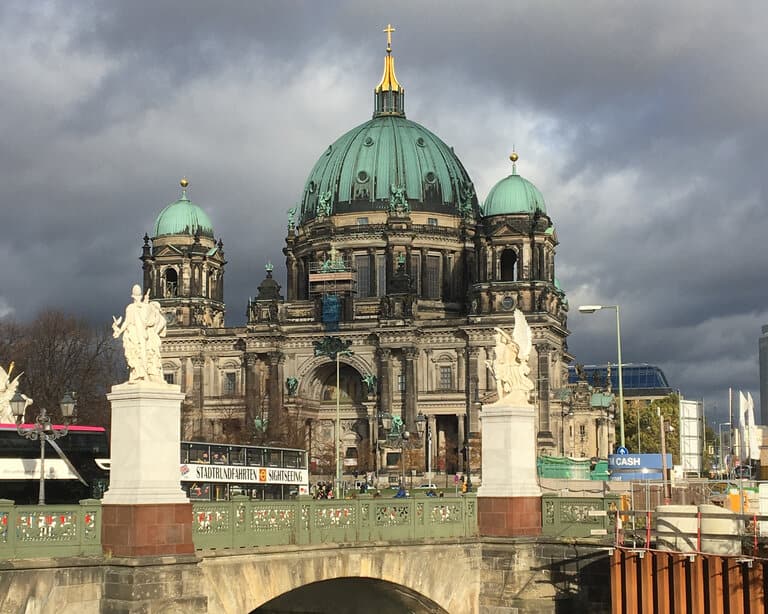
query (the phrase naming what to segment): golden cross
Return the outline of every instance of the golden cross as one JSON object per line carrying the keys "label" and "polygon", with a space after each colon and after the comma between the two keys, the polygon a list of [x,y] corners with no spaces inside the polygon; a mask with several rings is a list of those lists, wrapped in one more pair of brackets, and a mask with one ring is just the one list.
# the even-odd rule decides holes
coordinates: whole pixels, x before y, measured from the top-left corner
{"label": "golden cross", "polygon": [[387,33],[387,50],[391,52],[391,36],[392,32],[397,31],[390,25],[392,24],[388,24],[386,28],[383,31]]}

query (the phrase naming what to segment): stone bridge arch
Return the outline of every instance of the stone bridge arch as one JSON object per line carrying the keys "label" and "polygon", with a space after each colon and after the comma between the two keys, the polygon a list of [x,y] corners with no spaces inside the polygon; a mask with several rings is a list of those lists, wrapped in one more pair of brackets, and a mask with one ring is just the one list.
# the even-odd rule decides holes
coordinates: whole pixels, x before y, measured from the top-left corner
{"label": "stone bridge arch", "polygon": [[452,614],[476,614],[478,610],[480,586],[477,571],[481,562],[481,547],[477,544],[435,544],[340,546],[332,545],[271,549],[261,549],[237,556],[217,556],[213,553],[202,553],[201,567],[205,580],[209,611],[224,614],[249,614],[271,601],[296,590],[334,580],[348,581],[352,579],[381,581],[424,605],[423,612],[448,612]]}

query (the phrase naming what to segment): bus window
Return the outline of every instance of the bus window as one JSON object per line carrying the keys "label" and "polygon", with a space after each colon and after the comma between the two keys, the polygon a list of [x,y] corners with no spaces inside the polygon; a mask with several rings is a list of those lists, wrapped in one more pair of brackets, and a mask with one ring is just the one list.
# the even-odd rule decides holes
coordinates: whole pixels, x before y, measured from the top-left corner
{"label": "bus window", "polygon": [[230,455],[230,464],[235,465],[245,465],[246,461],[246,452],[245,448],[241,447],[230,447],[229,453]]}
{"label": "bus window", "polygon": [[267,452],[266,465],[269,467],[281,467],[281,462],[282,450],[276,449],[270,449],[265,451]]}
{"label": "bus window", "polygon": [[289,468],[302,468],[302,463],[301,458],[303,455],[303,453],[298,451],[287,451],[283,451],[284,467]]}
{"label": "bus window", "polygon": [[210,484],[206,483],[192,483],[189,487],[187,493],[190,499],[190,500],[205,501],[210,501]]}
{"label": "bus window", "polygon": [[263,453],[265,451],[261,448],[257,448],[253,449],[247,449],[247,462],[249,466],[263,466],[264,464]]}
{"label": "bus window", "polygon": [[211,456],[213,464],[229,464],[229,454],[228,449],[224,446],[211,446]]}
{"label": "bus window", "polygon": [[214,501],[225,501],[229,500],[228,491],[228,484],[220,484],[216,483],[218,484],[214,484]]}
{"label": "bus window", "polygon": [[209,446],[206,444],[198,444],[190,443],[188,449],[188,458],[186,462],[201,464],[206,464],[210,462],[209,451]]}
{"label": "bus window", "polygon": [[231,498],[232,497],[240,495],[244,496],[248,496],[250,491],[248,485],[242,484],[230,484],[229,494]]}

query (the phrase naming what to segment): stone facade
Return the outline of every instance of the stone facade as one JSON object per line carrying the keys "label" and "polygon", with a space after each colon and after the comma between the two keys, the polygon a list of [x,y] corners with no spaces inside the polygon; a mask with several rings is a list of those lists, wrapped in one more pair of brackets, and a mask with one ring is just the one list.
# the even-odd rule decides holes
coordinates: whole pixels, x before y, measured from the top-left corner
{"label": "stone facade", "polygon": [[0,569],[0,611],[10,614],[202,614],[210,611],[219,614],[250,612],[266,604],[290,603],[284,599],[308,589],[317,591],[306,596],[315,605],[322,594],[336,595],[325,611],[355,612],[352,600],[345,601],[342,586],[361,586],[369,591],[368,608],[399,599],[400,608],[386,611],[445,612],[452,614],[509,614],[520,612],[590,611],[596,614],[611,611],[608,552],[593,545],[537,539],[482,539],[459,540],[453,543],[391,544],[340,547],[332,545],[299,548],[294,546],[230,551],[200,551],[194,556],[139,557],[130,559],[88,558],[5,562]]}

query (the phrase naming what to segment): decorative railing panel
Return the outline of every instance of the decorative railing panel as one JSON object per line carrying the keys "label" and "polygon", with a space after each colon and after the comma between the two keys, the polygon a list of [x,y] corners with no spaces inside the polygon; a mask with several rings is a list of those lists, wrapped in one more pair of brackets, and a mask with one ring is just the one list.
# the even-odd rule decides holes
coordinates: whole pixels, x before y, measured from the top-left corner
{"label": "decorative railing panel", "polygon": [[594,497],[561,497],[554,495],[543,495],[542,500],[542,534],[553,537],[575,537],[582,538],[611,536],[615,527],[615,512],[620,502],[619,496]]}
{"label": "decorative railing panel", "polygon": [[[346,500],[315,500],[307,499],[267,502],[236,498],[232,501],[212,504],[194,503],[193,539],[197,549],[271,546],[293,544],[352,543],[379,541],[397,541],[474,536],[478,534],[475,496],[466,496],[441,498],[421,497],[404,500],[363,497]],[[214,522],[214,512],[226,518],[242,518],[243,530],[238,529],[238,522]],[[228,514],[223,513],[226,507],[230,510]]]}
{"label": "decorative railing panel", "polygon": [[10,500],[0,500],[0,559],[75,556],[95,554],[101,554],[101,506],[99,500],[83,500],[80,504],[35,506],[30,505],[16,506]]}

